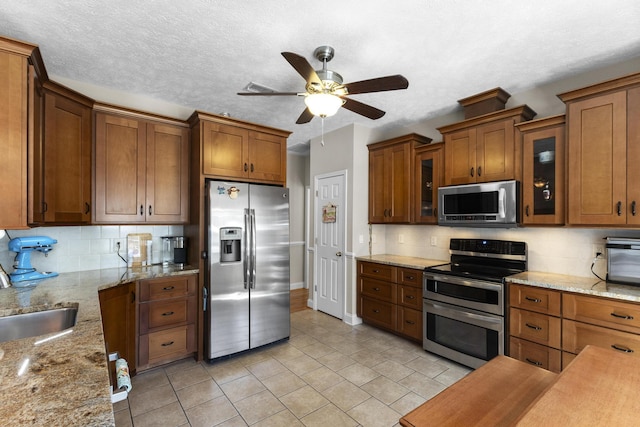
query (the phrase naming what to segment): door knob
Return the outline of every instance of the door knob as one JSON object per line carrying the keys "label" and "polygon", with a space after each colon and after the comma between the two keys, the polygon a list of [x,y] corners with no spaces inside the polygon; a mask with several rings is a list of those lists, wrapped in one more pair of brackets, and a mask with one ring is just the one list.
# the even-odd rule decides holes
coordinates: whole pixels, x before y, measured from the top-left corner
{"label": "door knob", "polygon": [[342,251],[341,253],[340,251],[336,253],[336,256],[341,257],[342,255]]}

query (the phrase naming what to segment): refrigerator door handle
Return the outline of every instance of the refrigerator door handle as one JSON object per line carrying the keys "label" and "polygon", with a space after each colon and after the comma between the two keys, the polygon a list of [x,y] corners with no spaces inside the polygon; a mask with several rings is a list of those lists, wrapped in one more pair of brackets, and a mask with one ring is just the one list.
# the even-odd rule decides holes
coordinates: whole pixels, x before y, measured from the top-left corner
{"label": "refrigerator door handle", "polygon": [[255,209],[250,209],[251,229],[251,289],[255,289],[256,273],[256,236],[255,213]]}
{"label": "refrigerator door handle", "polygon": [[206,312],[207,310],[207,304],[208,296],[208,292],[206,287],[203,287],[203,312]]}
{"label": "refrigerator door handle", "polygon": [[249,241],[250,237],[250,233],[249,228],[250,226],[249,209],[244,209],[244,236],[243,241],[244,245],[243,264],[244,289],[248,289],[250,278],[250,245]]}

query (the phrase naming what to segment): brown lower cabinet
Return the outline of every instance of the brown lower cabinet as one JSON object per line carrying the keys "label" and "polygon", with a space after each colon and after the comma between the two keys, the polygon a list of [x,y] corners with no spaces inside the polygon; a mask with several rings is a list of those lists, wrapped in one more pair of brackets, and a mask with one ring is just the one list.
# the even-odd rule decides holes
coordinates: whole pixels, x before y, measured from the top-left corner
{"label": "brown lower cabinet", "polygon": [[640,304],[601,297],[557,291],[543,288],[509,283],[509,355],[514,358],[556,372],[562,370],[588,345],[613,349],[633,357],[640,356]]}
{"label": "brown lower cabinet", "polygon": [[198,305],[197,294],[198,274],[190,274],[135,281],[100,291],[99,296],[105,342],[107,352],[117,352],[127,360],[132,374],[147,369],[197,354],[198,344]]}
{"label": "brown lower cabinet", "polygon": [[422,304],[422,270],[400,267],[372,262],[358,261],[357,266],[358,271],[357,308],[357,314],[366,323],[398,334],[417,342],[422,343],[423,335]]}

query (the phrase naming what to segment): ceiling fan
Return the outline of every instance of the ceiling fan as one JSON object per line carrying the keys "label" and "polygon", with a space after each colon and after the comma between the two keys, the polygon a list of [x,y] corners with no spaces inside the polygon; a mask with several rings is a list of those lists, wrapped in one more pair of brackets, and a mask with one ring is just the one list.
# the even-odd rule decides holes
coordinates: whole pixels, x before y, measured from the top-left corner
{"label": "ceiling fan", "polygon": [[364,80],[356,82],[343,84],[343,80],[341,75],[327,68],[327,64],[334,56],[335,50],[330,46],[321,46],[314,50],[314,55],[323,65],[321,70],[315,70],[304,57],[290,52],[281,52],[283,56],[306,81],[305,92],[279,92],[275,91],[261,92],[239,92],[238,95],[247,96],[304,96],[306,108],[296,121],[297,125],[307,123],[315,116],[326,117],[333,115],[342,107],[373,120],[378,119],[385,115],[384,111],[347,97],[348,95],[404,89],[408,87],[408,80],[401,75],[395,75]]}

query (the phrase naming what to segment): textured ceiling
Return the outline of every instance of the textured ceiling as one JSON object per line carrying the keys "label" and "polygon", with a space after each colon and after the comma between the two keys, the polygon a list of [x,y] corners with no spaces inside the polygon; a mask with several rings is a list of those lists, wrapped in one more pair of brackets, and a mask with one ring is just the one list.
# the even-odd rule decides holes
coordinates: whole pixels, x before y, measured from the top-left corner
{"label": "textured ceiling", "polygon": [[1,0],[0,5],[0,34],[38,44],[50,76],[112,89],[184,107],[216,113],[226,112],[236,118],[292,131],[288,145],[304,144],[321,133],[321,122],[317,118],[302,126],[294,123],[304,108],[302,97],[244,97],[236,96],[250,81],[282,91],[304,92],[304,82],[279,53],[286,50],[303,55],[318,70],[322,65],[312,56],[314,48],[328,43],[337,51],[329,66],[348,82],[401,73],[410,81],[408,90],[352,96],[388,112],[375,122],[344,109],[324,121],[325,132],[356,122],[372,127],[395,128],[451,111],[457,106],[456,100],[499,86],[512,93],[579,72],[640,56],[640,2],[633,0],[540,0],[527,2],[507,0],[373,0],[361,1],[327,0],[315,3],[291,0],[254,0],[232,1],[202,0],[83,0]]}

